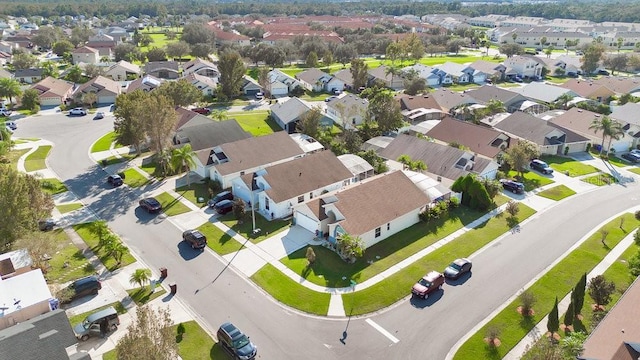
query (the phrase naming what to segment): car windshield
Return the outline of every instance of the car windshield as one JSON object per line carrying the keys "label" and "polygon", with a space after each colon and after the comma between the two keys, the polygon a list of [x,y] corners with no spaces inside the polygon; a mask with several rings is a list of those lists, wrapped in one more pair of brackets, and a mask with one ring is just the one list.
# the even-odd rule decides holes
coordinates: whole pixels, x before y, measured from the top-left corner
{"label": "car windshield", "polygon": [[159,204],[159,202],[155,199],[152,198],[148,199],[148,204],[154,206],[160,205]]}
{"label": "car windshield", "polygon": [[460,266],[455,263],[451,263],[449,266],[449,267],[459,271],[460,269],[461,271],[461,266]]}
{"label": "car windshield", "polygon": [[233,341],[234,347],[234,348],[239,349],[240,349],[249,344],[249,340],[247,336],[245,335],[243,335],[243,336]]}
{"label": "car windshield", "polygon": [[429,287],[433,284],[431,282],[423,278],[418,282],[418,283],[423,286],[428,287]]}

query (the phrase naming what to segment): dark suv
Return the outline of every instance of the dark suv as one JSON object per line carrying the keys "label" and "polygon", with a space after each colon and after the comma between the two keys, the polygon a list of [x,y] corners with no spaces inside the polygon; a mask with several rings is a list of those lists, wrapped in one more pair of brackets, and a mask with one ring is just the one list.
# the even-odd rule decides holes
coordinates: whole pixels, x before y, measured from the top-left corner
{"label": "dark suv", "polygon": [[140,207],[145,209],[148,213],[159,212],[162,210],[162,206],[160,202],[156,199],[152,197],[148,197],[150,198],[145,198],[139,201],[139,205]]}
{"label": "dark suv", "polygon": [[101,283],[96,276],[91,276],[82,278],[75,281],[66,288],[71,291],[72,294],[69,300],[69,302],[82,297],[90,294],[97,295],[100,289],[102,288]]}
{"label": "dark suv", "polygon": [[209,207],[213,207],[219,202],[225,200],[231,200],[235,199],[231,191],[223,191],[214,196],[213,198],[208,201],[208,205]]}
{"label": "dark suv", "polygon": [[233,209],[233,201],[229,200],[223,200],[215,204],[214,208],[218,214],[222,214],[220,215],[226,214],[232,211]]}
{"label": "dark suv", "polygon": [[187,243],[194,249],[203,249],[206,247],[207,241],[206,237],[200,231],[196,230],[188,230],[183,232],[182,236],[183,240]]}
{"label": "dark suv", "polygon": [[115,187],[117,187],[123,185],[123,180],[120,175],[114,174],[116,175],[109,175],[107,179],[107,182],[111,185]]}
{"label": "dark suv", "polygon": [[427,299],[428,295],[437,289],[441,289],[445,281],[444,275],[436,271],[431,271],[419,280],[412,288],[412,294]]}
{"label": "dark suv", "polygon": [[507,190],[515,194],[523,194],[524,192],[524,184],[522,183],[507,179],[501,179],[500,182],[505,190]]}
{"label": "dark suv", "polygon": [[246,360],[255,359],[257,352],[257,347],[252,343],[248,337],[232,324],[227,322],[220,326],[217,332],[217,337],[219,342],[225,350],[233,357],[240,360]]}
{"label": "dark suv", "polygon": [[553,170],[547,163],[543,161],[538,159],[535,159],[530,162],[530,168],[538,171],[544,174],[552,174]]}

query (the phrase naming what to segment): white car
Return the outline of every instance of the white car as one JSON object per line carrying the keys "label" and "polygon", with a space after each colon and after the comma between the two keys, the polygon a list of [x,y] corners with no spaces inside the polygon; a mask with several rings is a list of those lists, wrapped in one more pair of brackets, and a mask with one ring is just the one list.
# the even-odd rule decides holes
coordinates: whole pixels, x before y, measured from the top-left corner
{"label": "white car", "polygon": [[640,150],[636,149],[634,149],[630,151],[630,153],[635,155],[640,156]]}
{"label": "white car", "polygon": [[6,108],[0,108],[0,116],[7,117],[11,115],[12,113],[12,111]]}
{"label": "white car", "polygon": [[13,130],[17,130],[17,124],[15,122],[11,121],[7,121],[6,123],[5,121],[5,125],[8,129]]}
{"label": "white car", "polygon": [[87,114],[86,110],[82,108],[75,108],[69,111],[69,115],[79,115],[83,116]]}

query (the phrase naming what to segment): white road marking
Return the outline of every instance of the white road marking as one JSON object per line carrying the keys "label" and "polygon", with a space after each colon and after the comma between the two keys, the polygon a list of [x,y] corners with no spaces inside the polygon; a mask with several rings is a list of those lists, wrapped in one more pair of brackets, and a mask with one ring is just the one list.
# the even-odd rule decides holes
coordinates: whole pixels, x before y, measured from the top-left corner
{"label": "white road marking", "polygon": [[398,343],[400,341],[399,340],[386,330],[382,327],[370,319],[366,319],[365,322],[366,322],[394,343]]}

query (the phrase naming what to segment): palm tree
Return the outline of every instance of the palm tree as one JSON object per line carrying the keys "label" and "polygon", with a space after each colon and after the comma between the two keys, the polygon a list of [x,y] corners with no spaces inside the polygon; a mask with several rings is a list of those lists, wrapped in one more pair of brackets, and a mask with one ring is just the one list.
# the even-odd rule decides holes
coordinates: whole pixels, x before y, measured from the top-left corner
{"label": "palm tree", "polygon": [[162,176],[167,176],[169,173],[171,169],[170,168],[172,156],[172,153],[170,149],[163,149],[162,151],[156,154],[156,160],[160,169]]}
{"label": "palm tree", "polygon": [[22,93],[19,82],[16,80],[9,78],[2,78],[0,81],[0,98],[8,98],[11,104],[13,99],[14,98],[20,96]]}
{"label": "palm tree", "polygon": [[561,95],[556,99],[555,104],[556,106],[561,105],[563,109],[566,109],[568,102],[569,102],[575,97],[569,93],[565,93]]}
{"label": "palm tree", "polygon": [[142,268],[138,269],[136,269],[134,273],[132,273],[130,278],[129,280],[131,284],[135,285],[137,284],[141,288],[147,283],[149,282],[152,274],[150,269]]}
{"label": "palm tree", "polygon": [[211,117],[215,120],[220,121],[227,120],[228,118],[226,111],[222,110],[213,110],[211,113]]}
{"label": "palm tree", "polygon": [[[610,137],[609,147],[612,139],[619,139],[624,133],[621,123],[605,115],[594,119],[588,129],[593,129],[596,134],[600,131],[602,131],[602,141],[600,153],[601,155],[603,150],[606,137]],[[609,151],[607,148],[607,155]]]}
{"label": "palm tree", "polygon": [[106,249],[110,256],[112,256],[116,261],[118,266],[121,264],[122,258],[128,251],[128,248],[118,239],[115,241],[113,241],[108,244],[107,243]]}
{"label": "palm tree", "polygon": [[493,99],[491,99],[486,105],[486,109],[491,115],[501,113],[506,111],[506,108],[503,102],[499,100]]}
{"label": "palm tree", "polygon": [[186,176],[188,185],[190,188],[190,180],[189,173],[192,169],[196,167],[196,163],[194,159],[195,154],[192,149],[191,144],[188,143],[181,147],[173,149],[171,156],[171,162],[174,169],[178,170],[178,172],[186,171],[187,172]]}

